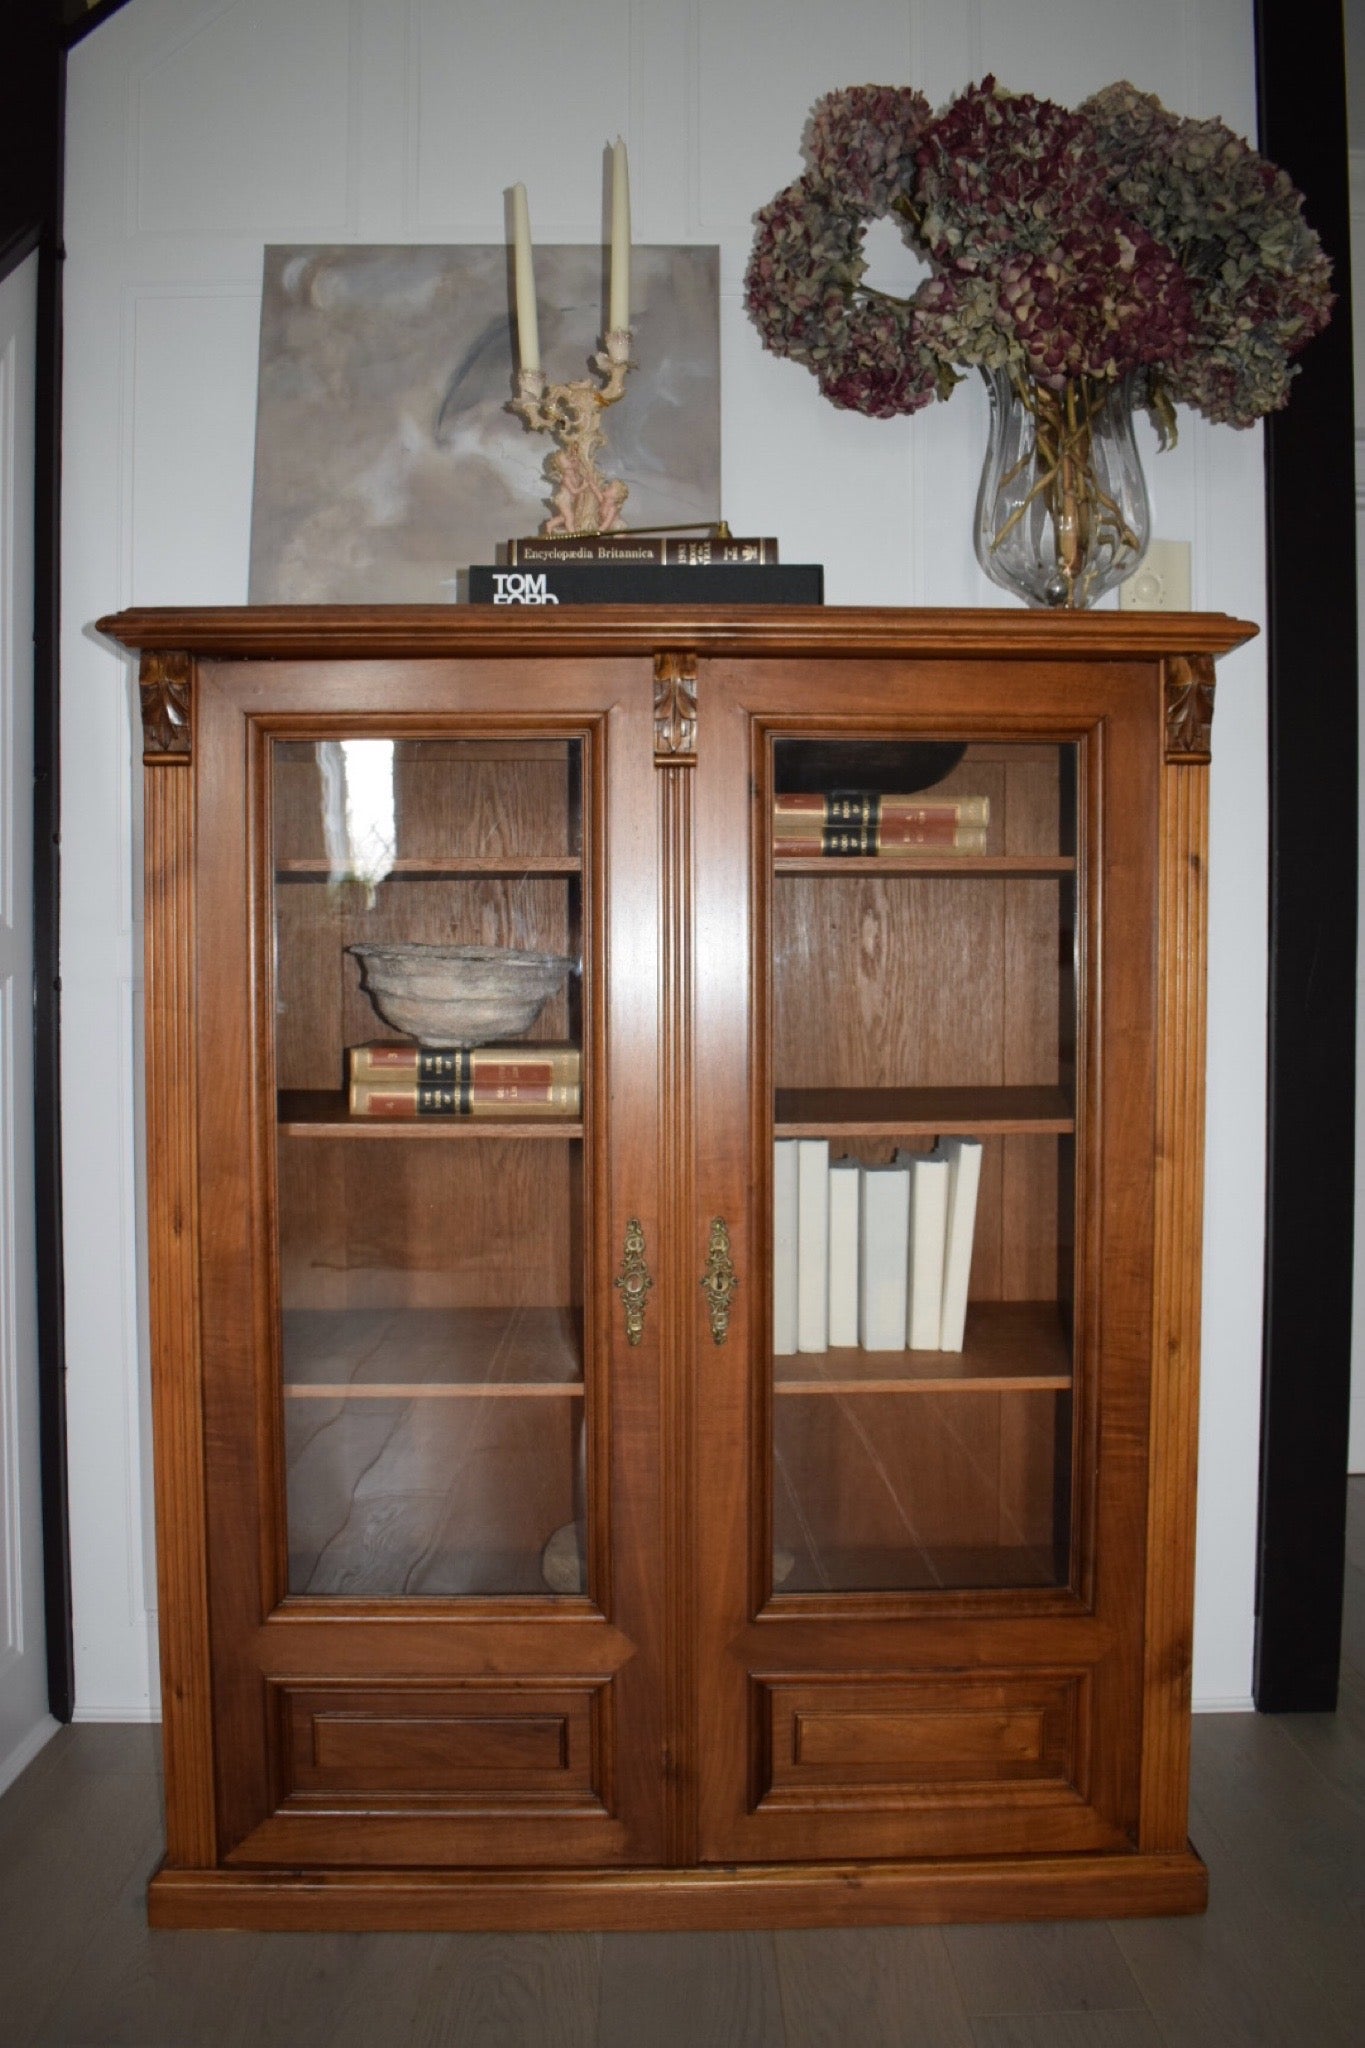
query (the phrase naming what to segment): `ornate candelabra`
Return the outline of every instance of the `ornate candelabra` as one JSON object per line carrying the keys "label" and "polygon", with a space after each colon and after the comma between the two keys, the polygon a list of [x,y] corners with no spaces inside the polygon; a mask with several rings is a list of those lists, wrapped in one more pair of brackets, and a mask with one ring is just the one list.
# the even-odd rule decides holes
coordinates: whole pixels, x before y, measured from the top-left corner
{"label": "ornate candelabra", "polygon": [[600,385],[588,379],[566,384],[548,384],[542,369],[520,370],[517,375],[517,396],[509,405],[532,430],[550,432],[558,445],[546,459],[546,471],[554,485],[553,511],[541,528],[545,535],[608,532],[622,525],[621,511],[629,492],[625,482],[603,475],[594,457],[606,441],[600,418],[602,410],[622,398],[629,367],[630,329],[620,327],[604,334],[604,348],[592,358],[602,380]]}

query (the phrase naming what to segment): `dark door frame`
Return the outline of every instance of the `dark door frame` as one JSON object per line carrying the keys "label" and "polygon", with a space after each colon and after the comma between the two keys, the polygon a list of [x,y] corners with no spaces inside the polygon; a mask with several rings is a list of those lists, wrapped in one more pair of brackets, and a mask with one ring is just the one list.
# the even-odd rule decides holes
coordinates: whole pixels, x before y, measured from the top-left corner
{"label": "dark door frame", "polygon": [[64,51],[59,8],[15,8],[16,19],[0,37],[0,278],[37,251],[38,279],[35,445],[34,732],[33,787],[35,1198],[39,1379],[39,1442],[44,1563],[44,1599],[50,1711],[60,1721],[70,1720],[75,1702],[67,1477],[61,1202],[59,955],[59,758],[58,651],[60,582],[61,238]]}
{"label": "dark door frame", "polygon": [[1261,147],[1298,185],[1333,263],[1337,302],[1331,326],[1308,348],[1288,406],[1266,428],[1270,809],[1270,929],[1267,1226],[1254,1699],[1261,1711],[1329,1711],[1336,1705],[1343,1591],[1353,1263],[1357,809],[1357,690],[1353,374],[1350,292],[1349,163],[1341,0],[1257,0],[1256,21]]}

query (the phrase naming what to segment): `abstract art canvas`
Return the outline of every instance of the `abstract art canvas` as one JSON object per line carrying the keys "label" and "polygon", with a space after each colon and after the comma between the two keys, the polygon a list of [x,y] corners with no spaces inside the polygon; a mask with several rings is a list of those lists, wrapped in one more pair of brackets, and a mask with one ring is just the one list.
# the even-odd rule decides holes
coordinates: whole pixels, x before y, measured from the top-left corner
{"label": "abstract art canvas", "polygon": [[[538,531],[549,507],[548,436],[530,432],[508,408],[516,374],[509,252],[503,245],[421,246],[267,247],[264,266],[249,598],[252,603],[451,602],[463,593],[458,573],[472,562],[493,562],[500,542]],[[604,467],[630,487],[624,522],[632,526],[710,522],[720,517],[718,261],[713,247],[636,245],[632,250],[632,370],[623,399],[605,413]],[[586,378],[604,326],[605,263],[601,246],[537,246],[535,260],[542,361],[552,382]]]}

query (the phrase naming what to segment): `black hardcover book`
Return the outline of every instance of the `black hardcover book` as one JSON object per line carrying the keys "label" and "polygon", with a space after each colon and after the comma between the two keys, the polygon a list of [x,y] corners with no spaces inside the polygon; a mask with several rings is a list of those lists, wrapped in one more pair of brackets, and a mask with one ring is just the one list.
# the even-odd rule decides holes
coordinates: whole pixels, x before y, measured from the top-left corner
{"label": "black hardcover book", "polygon": [[556,564],[544,563],[526,569],[474,564],[469,571],[470,603],[533,606],[560,604],[631,604],[818,605],[823,603],[823,568],[819,565],[780,565],[714,564],[709,567],[597,562]]}

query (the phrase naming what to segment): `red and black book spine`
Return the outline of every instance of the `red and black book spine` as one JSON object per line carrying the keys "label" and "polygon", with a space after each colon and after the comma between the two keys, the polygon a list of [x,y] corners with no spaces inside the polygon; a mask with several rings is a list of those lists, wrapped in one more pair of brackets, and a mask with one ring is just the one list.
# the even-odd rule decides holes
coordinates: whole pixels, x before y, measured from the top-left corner
{"label": "red and black book spine", "polygon": [[348,1101],[351,1115],[397,1118],[524,1115],[577,1116],[580,1106],[580,1055],[578,1046],[539,1042],[446,1049],[423,1048],[411,1043],[382,1042],[348,1049]]}
{"label": "red and black book spine", "polygon": [[986,851],[990,799],[980,795],[926,801],[913,795],[888,795],[864,791],[779,794],[774,801],[774,853],[781,857],[824,856],[833,858],[909,852],[918,848],[947,853],[980,854]]}

